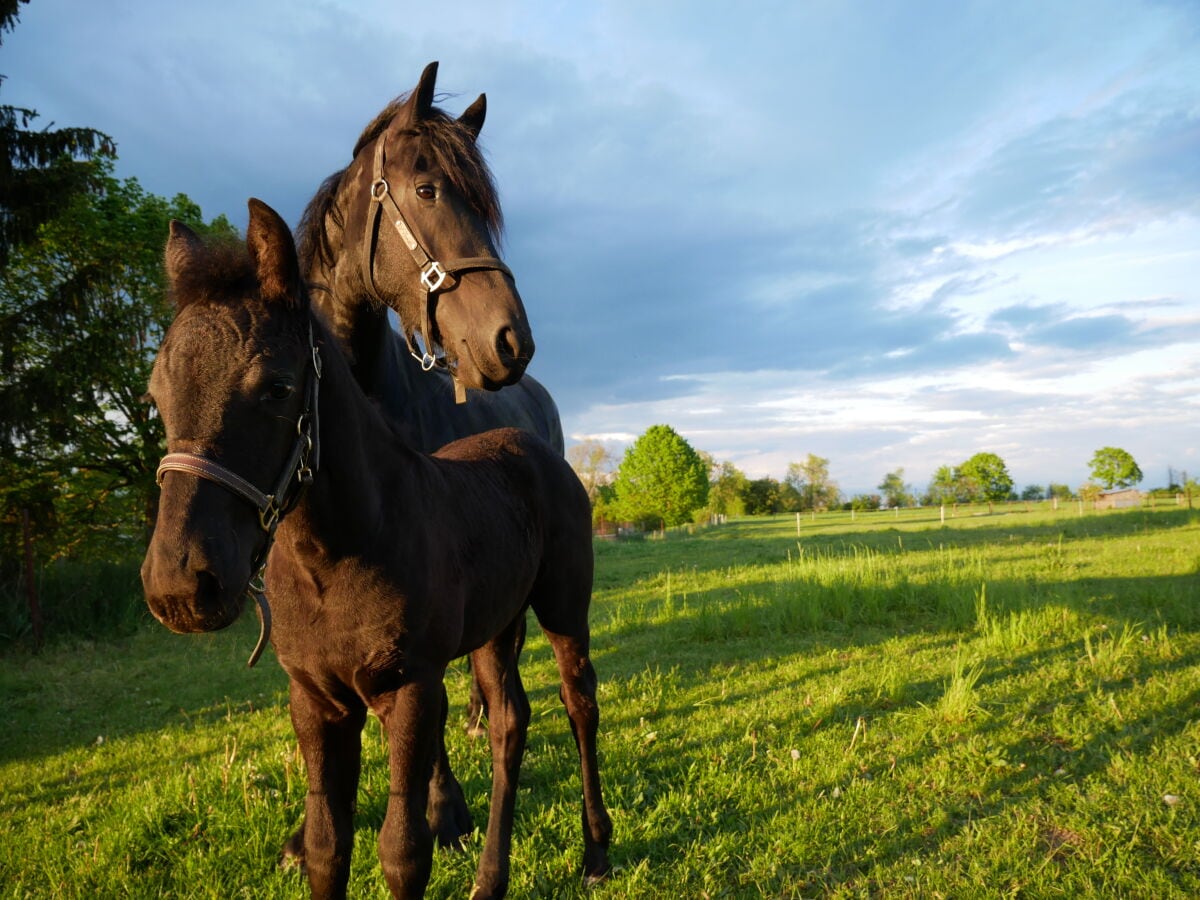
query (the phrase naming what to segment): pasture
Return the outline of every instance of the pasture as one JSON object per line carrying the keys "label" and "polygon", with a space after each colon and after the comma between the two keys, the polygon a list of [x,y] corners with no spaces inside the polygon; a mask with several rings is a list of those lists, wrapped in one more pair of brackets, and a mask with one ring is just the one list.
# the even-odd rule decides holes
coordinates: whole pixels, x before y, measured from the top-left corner
{"label": "pasture", "polygon": [[[614,826],[614,877],[588,893],[595,898],[730,897],[1197,896],[1200,886],[1200,512],[1166,509],[1081,514],[1073,507],[982,515],[964,511],[940,524],[936,511],[819,516],[815,519],[751,519],[656,539],[597,543],[593,658],[600,677],[602,779]],[[252,672],[244,668],[257,626],[250,614],[225,633],[181,638],[150,622],[127,638],[55,646],[36,656],[13,652],[0,660],[0,897],[304,897],[304,879],[276,866],[278,851],[301,817],[306,787],[286,709],[286,680],[270,652]],[[578,766],[562,709],[549,646],[534,627],[521,666],[533,711],[514,828],[512,897],[582,897],[575,869],[580,850]],[[373,718],[366,730],[351,896],[386,897],[375,846],[388,795],[383,739]],[[469,680],[461,663],[450,674],[449,754],[480,826],[490,790],[489,753],[460,728]],[[477,834],[464,853],[437,852],[429,896],[465,896],[482,843]]]}

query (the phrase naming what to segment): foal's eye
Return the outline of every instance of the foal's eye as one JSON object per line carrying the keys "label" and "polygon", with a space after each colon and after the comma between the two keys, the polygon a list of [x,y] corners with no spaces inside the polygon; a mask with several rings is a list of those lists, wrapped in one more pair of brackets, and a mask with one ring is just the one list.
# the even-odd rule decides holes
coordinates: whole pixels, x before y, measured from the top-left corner
{"label": "foal's eye", "polygon": [[431,184],[421,184],[416,187],[416,193],[418,197],[424,200],[433,200],[436,196],[436,188]]}
{"label": "foal's eye", "polygon": [[290,383],[282,381],[276,381],[269,386],[266,397],[272,400],[279,401],[287,399],[293,392],[294,388]]}

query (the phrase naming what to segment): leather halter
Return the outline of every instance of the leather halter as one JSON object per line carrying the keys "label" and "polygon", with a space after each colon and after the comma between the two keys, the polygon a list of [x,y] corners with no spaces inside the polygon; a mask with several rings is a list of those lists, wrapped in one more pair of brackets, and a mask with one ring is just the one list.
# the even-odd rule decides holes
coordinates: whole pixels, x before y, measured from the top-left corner
{"label": "leather halter", "polygon": [[203,455],[184,452],[169,453],[162,458],[156,472],[156,481],[161,489],[166,472],[176,471],[215,482],[250,503],[258,512],[259,523],[267,539],[252,558],[252,574],[245,591],[255,602],[260,621],[260,637],[248,661],[248,667],[254,667],[264,650],[271,631],[271,616],[262,579],[278,525],[283,515],[295,507],[304,491],[311,483],[320,463],[318,404],[322,362],[314,338],[311,317],[308,332],[311,371],[307,380],[305,406],[297,421],[297,438],[272,493],[265,493],[236,473]]}
{"label": "leather halter", "polygon": [[[423,371],[428,371],[438,365],[449,368],[444,358],[434,355],[433,320],[437,293],[443,289],[448,278],[460,279],[462,273],[483,270],[499,271],[516,280],[508,266],[497,258],[488,256],[457,258],[442,263],[428,253],[393,197],[384,175],[386,132],[376,139],[370,195],[373,208],[368,214],[363,243],[364,251],[360,257],[364,283],[374,299],[386,305],[375,286],[373,274],[377,237],[385,204],[393,226],[411,255],[419,271],[419,278],[427,293],[423,307],[421,333],[424,346],[422,354],[417,353],[413,327],[403,325],[402,330],[411,355],[420,362]],[[456,402],[465,402],[465,392],[455,376]]]}

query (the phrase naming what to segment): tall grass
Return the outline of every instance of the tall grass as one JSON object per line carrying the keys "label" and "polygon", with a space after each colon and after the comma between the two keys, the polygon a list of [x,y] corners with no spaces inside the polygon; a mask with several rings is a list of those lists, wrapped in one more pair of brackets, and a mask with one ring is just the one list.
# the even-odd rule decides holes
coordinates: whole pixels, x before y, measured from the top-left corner
{"label": "tall grass", "polygon": [[[590,893],[594,897],[1200,896],[1200,723],[1200,514],[1168,509],[1084,515],[1044,510],[946,520],[842,514],[796,524],[793,517],[753,520],[636,542],[598,542],[593,655],[600,677],[602,780],[616,827],[613,878]],[[299,876],[275,869],[276,853],[300,817],[306,787],[285,712],[286,680],[269,657],[252,673],[243,669],[254,626],[249,620],[222,634],[183,639],[152,625],[116,639],[0,659],[0,773],[0,896],[305,897]],[[581,843],[575,749],[559,703],[552,655],[546,641],[532,631],[522,666],[534,716],[516,813],[513,897],[585,897],[575,875]],[[351,891],[354,896],[387,896],[374,850],[388,794],[383,737],[374,722],[368,725]],[[477,820],[484,821],[490,782],[488,753],[452,726],[448,748]],[[430,896],[461,896],[468,891],[481,844],[476,837],[462,854],[438,853]],[[468,673],[457,665],[447,679],[454,709],[465,703]]]}

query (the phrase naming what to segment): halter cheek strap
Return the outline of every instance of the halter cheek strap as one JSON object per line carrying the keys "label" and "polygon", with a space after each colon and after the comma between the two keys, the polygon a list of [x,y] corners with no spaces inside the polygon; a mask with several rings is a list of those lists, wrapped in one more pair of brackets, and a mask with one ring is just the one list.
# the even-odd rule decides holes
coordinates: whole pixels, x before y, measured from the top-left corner
{"label": "halter cheek strap", "polygon": [[[499,271],[515,279],[510,269],[498,258],[487,256],[452,259],[444,263],[432,257],[421,243],[393,197],[383,173],[385,161],[385,140],[382,134],[376,140],[370,197],[373,208],[368,217],[364,242],[365,252],[360,256],[364,283],[376,300],[383,301],[375,285],[373,276],[375,245],[381,218],[385,206],[394,227],[418,268],[420,281],[426,291],[420,332],[424,343],[423,352],[418,355],[414,335],[415,329],[406,326],[402,329],[411,355],[420,362],[423,372],[447,363],[433,353],[433,319],[437,293],[443,289],[448,278],[454,277],[456,282],[463,272],[485,270]],[[465,389],[451,371],[455,386],[456,403],[465,402]]]}

